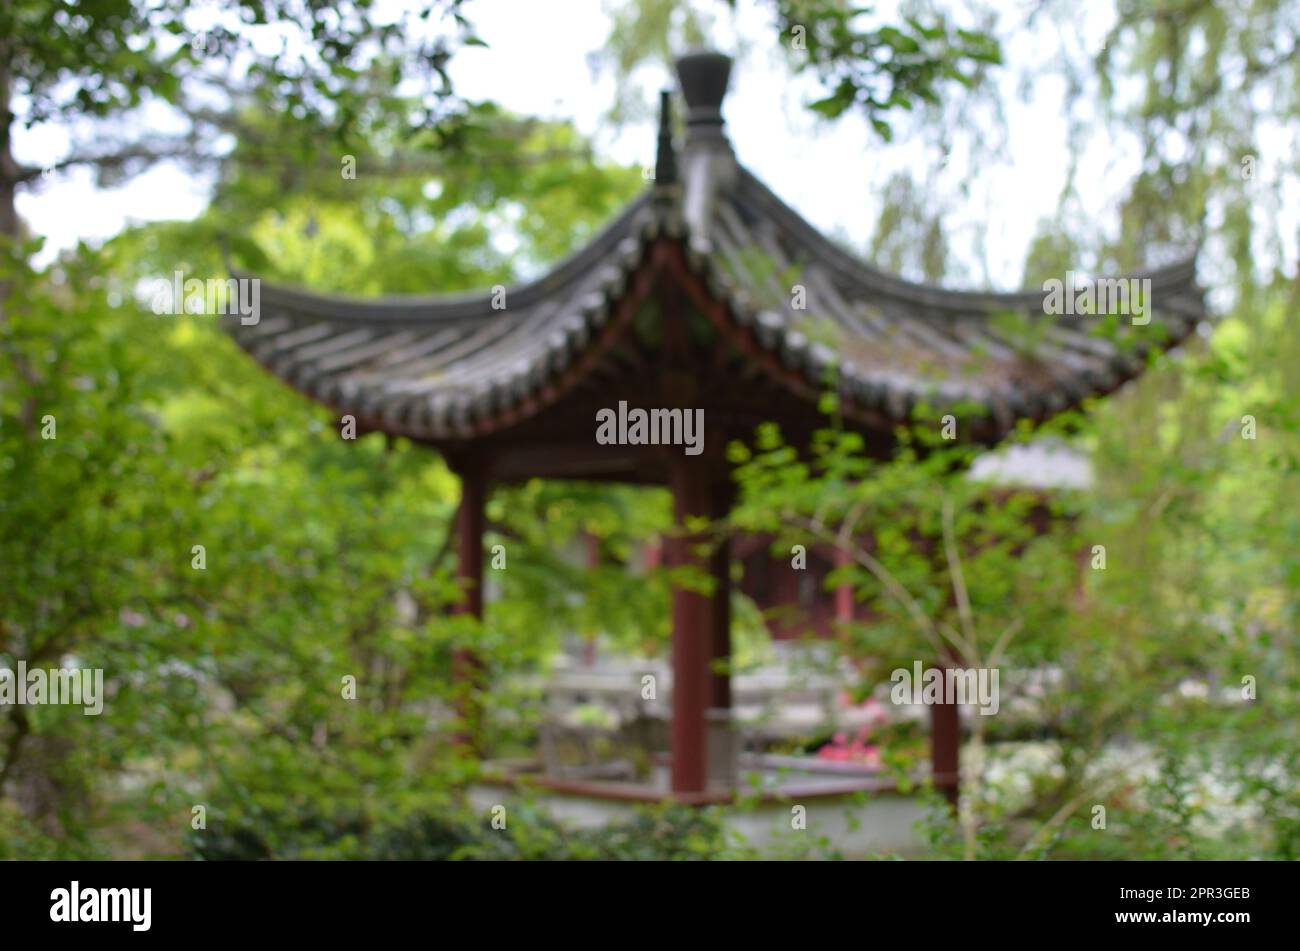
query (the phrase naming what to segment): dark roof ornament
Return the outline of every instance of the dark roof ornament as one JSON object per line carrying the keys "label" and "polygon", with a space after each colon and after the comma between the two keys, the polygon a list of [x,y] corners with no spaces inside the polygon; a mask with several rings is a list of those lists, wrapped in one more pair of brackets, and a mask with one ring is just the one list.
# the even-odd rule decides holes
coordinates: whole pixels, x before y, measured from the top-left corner
{"label": "dark roof ornament", "polygon": [[678,180],[678,172],[676,155],[672,140],[671,113],[671,93],[665,90],[661,92],[659,125],[655,172],[655,182],[657,187],[664,187],[676,184]]}
{"label": "dark roof ornament", "polygon": [[723,130],[722,102],[726,94],[732,65],[731,57],[712,51],[696,51],[679,58],[676,65],[679,81],[688,106],[688,147],[695,144],[728,144]]}

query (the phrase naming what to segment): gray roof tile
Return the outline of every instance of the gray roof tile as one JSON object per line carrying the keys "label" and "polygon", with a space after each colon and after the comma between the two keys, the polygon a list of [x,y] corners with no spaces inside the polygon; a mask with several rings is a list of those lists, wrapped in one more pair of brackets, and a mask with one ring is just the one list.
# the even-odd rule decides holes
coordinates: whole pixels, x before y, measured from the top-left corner
{"label": "gray roof tile", "polygon": [[[1092,333],[1098,318],[1046,315],[1041,291],[998,293],[957,291],[904,280],[867,265],[821,234],[736,161],[720,132],[711,125],[701,142],[688,141],[672,183],[651,186],[586,246],[535,281],[506,289],[506,309],[493,309],[491,292],[452,296],[403,296],[366,299],[320,294],[262,281],[263,319],[256,325],[231,324],[231,333],[253,356],[308,395],[433,442],[468,436],[474,423],[521,403],[574,363],[594,340],[658,236],[681,242],[685,259],[735,321],[738,333],[751,326],[758,342],[815,389],[822,387],[829,364],[837,364],[842,395],[899,421],[921,400],[946,404],[973,399],[987,406],[999,430],[1009,429],[1016,416],[1042,416],[1114,387],[1140,372],[1150,347],[1174,345],[1192,333],[1206,313],[1192,258],[1137,276],[1151,279],[1152,324],[1124,329],[1137,344],[1131,354]],[[997,318],[1010,311],[1049,325],[1030,342],[1011,340]],[[791,284],[805,287],[807,309],[793,308]],[[1159,321],[1169,333],[1164,341],[1149,333]]]}

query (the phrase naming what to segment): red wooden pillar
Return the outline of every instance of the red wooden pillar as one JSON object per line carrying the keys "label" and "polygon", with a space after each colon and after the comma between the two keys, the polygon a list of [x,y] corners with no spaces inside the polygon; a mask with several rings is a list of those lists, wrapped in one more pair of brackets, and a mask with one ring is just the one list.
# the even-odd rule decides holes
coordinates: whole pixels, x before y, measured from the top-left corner
{"label": "red wooden pillar", "polygon": [[[710,596],[677,585],[673,590],[671,769],[671,788],[674,793],[702,793],[706,786],[706,712],[710,691],[709,663],[713,648],[711,634],[713,607]],[[708,517],[710,513],[708,474],[703,460],[682,455],[671,462],[671,479],[677,532],[673,539],[673,568],[691,565],[707,571],[708,562],[695,551],[703,539],[686,533],[687,518]]]}
{"label": "red wooden pillar", "polygon": [[[461,463],[456,469],[461,478],[461,500],[456,514],[457,580],[464,593],[452,612],[459,615],[468,614],[482,621],[483,615],[483,535],[485,527],[485,508],[488,486],[485,469],[478,461]],[[477,652],[468,646],[454,650],[452,664],[456,693],[456,706],[461,725],[457,740],[458,745],[476,750],[482,738],[482,706],[480,692],[485,688],[483,663]]]}
{"label": "red wooden pillar", "polygon": [[959,751],[961,738],[959,708],[955,703],[938,702],[930,706],[931,736],[931,770],[934,784],[943,794],[953,808],[957,807],[959,795]]}

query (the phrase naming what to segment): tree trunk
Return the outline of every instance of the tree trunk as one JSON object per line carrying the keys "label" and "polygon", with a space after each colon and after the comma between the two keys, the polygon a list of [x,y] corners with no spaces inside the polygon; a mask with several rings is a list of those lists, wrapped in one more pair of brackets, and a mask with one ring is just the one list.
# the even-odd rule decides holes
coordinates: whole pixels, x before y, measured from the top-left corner
{"label": "tree trunk", "polygon": [[[10,108],[11,99],[10,78],[7,65],[0,62],[0,236],[15,239],[20,238],[19,221],[15,205],[16,187],[21,170],[14,159],[11,150],[11,133],[13,118]],[[0,305],[3,300],[3,289],[0,285]]]}

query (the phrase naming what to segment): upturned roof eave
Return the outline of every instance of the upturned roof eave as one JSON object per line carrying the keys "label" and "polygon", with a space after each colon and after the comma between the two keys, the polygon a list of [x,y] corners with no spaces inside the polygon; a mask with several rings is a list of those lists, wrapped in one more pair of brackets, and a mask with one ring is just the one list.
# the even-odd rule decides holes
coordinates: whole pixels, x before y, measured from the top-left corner
{"label": "upturned roof eave", "polygon": [[[351,322],[401,323],[432,323],[460,320],[494,311],[493,303],[498,294],[495,288],[460,293],[398,294],[365,297],[316,291],[285,283],[270,281],[249,272],[230,267],[232,278],[259,280],[261,303],[311,319]],[[639,233],[650,213],[653,188],[646,188],[617,214],[592,240],[533,280],[502,287],[509,306],[531,306],[570,287],[590,270],[604,264],[607,256],[616,250],[620,242]]]}
{"label": "upturned roof eave", "polygon": [[[231,328],[238,343],[290,385],[325,404],[364,416],[377,428],[434,442],[463,440],[517,426],[546,407],[611,345],[611,332],[628,326],[633,306],[662,276],[665,261],[679,262],[676,279],[692,286],[696,301],[738,349],[802,398],[815,401],[832,372],[845,406],[853,405],[882,432],[909,419],[919,402],[952,407],[973,400],[988,408],[987,439],[997,439],[1020,419],[1040,420],[1112,390],[1141,373],[1148,352],[1181,344],[1207,314],[1195,279],[1196,255],[1164,267],[1123,276],[1151,281],[1156,313],[1167,334],[1139,334],[1131,347],[1094,336],[1088,323],[1044,312],[1044,290],[1005,292],[957,290],[907,280],[878,270],[829,239],[736,161],[718,109],[726,83],[717,57],[703,58],[692,83],[685,81],[689,133],[679,159],[672,145],[666,105],[660,124],[655,186],[648,187],[583,247],[533,281],[471,294],[353,298],[262,282],[261,300],[267,319],[257,326]],[[993,317],[1010,310],[1044,322],[1039,350],[1032,354]],[[809,307],[792,304],[784,274],[803,269]]]}
{"label": "upturned roof eave", "polygon": [[[813,262],[851,286],[923,308],[961,312],[1024,310],[1041,304],[1045,292],[1039,288],[1008,291],[948,288],[934,284],[912,281],[874,267],[823,234],[742,165],[735,163],[735,186],[728,198],[768,218],[772,226],[790,236]],[[260,280],[261,303],[307,318],[346,322],[421,323],[436,324],[493,312],[495,288],[455,294],[404,294],[367,297],[321,292],[260,278],[253,273],[231,268],[232,277]],[[503,287],[509,306],[531,306],[550,296],[560,296],[589,271],[603,266],[621,241],[641,234],[648,218],[657,213],[661,224],[670,217],[689,229],[689,208],[684,216],[682,204],[693,200],[709,210],[722,198],[715,183],[706,182],[684,195],[680,189],[647,187],[589,242],[534,280]],[[1195,282],[1197,254],[1194,250],[1172,264],[1115,275],[1117,279],[1149,280],[1153,290],[1181,287]],[[698,242],[690,249],[696,258],[702,251]],[[665,217],[664,195],[672,198]]]}

